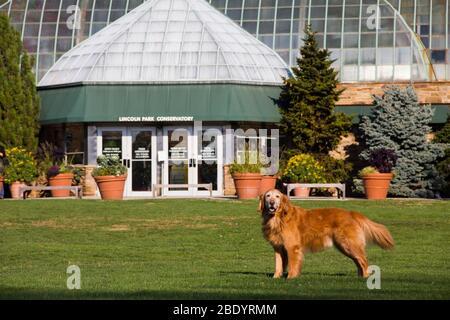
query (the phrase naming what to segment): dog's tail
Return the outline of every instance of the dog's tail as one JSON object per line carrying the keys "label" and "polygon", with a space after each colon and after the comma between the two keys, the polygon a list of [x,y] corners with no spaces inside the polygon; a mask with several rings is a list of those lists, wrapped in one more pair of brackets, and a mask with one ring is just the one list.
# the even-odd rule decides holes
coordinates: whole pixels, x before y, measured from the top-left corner
{"label": "dog's tail", "polygon": [[387,228],[383,225],[372,221],[366,217],[359,214],[355,216],[355,217],[363,229],[366,239],[366,240],[374,243],[379,246],[383,249],[392,249],[394,246],[394,240]]}

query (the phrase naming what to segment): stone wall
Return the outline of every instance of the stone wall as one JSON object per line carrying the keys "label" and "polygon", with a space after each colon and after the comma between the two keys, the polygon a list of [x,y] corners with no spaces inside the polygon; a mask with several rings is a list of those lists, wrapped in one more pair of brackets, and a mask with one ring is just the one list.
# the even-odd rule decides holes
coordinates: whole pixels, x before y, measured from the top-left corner
{"label": "stone wall", "polygon": [[[389,83],[344,83],[339,85],[339,88],[344,88],[346,89],[341,96],[339,102],[338,100],[337,105],[372,105],[373,100],[372,95],[383,95],[383,88]],[[450,81],[444,81],[440,82],[416,82],[412,84],[418,96],[419,102],[425,104],[429,103],[436,104],[450,104]],[[400,83],[396,82],[395,84],[404,87],[410,85],[410,83]]]}

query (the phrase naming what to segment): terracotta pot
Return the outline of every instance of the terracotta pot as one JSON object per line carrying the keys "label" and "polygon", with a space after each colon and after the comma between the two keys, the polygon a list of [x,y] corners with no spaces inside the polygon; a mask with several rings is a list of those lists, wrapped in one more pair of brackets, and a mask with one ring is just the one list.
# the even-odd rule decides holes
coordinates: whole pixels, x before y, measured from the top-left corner
{"label": "terracotta pot", "polygon": [[15,182],[11,183],[10,188],[11,195],[12,199],[20,199],[21,194],[20,193],[20,188],[23,186],[25,186],[25,183],[16,181],[18,182]]}
{"label": "terracotta pot", "polygon": [[[52,186],[71,186],[72,184],[72,180],[74,176],[72,173],[62,173],[48,179],[49,181],[49,185]],[[52,197],[69,197],[70,195],[70,190],[51,190]]]}
{"label": "terracotta pot", "polygon": [[123,175],[124,176],[100,176],[94,177],[100,191],[101,197],[104,200],[122,200],[123,198],[124,187],[127,176]]}
{"label": "terracotta pot", "polygon": [[259,193],[259,194],[263,194],[268,191],[272,189],[275,189],[277,178],[277,176],[276,175],[272,176],[267,175],[263,175],[261,178]]}
{"label": "terracotta pot", "polygon": [[241,173],[237,174],[232,174],[238,198],[241,199],[253,199],[259,197],[260,184],[262,175],[258,173]]}
{"label": "terracotta pot", "polygon": [[366,197],[368,199],[379,200],[386,199],[390,183],[393,177],[393,173],[374,173],[363,176],[363,180]]}
{"label": "terracotta pot", "polygon": [[294,188],[294,196],[297,197],[305,198],[309,197],[310,193],[310,188],[298,187],[296,188]]}

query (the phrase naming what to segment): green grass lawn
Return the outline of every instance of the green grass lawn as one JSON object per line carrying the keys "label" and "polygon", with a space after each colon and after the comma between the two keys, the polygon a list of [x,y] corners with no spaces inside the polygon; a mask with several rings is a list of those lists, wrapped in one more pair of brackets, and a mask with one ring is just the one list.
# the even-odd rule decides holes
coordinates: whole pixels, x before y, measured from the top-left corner
{"label": "green grass lawn", "polygon": [[[175,200],[144,200],[113,202],[80,200],[0,201],[0,298],[76,299],[80,298],[145,299],[392,299],[450,299],[450,201],[424,201],[392,200],[375,202],[363,201],[302,201],[301,205],[308,208],[330,206],[342,207],[362,212],[375,221],[385,224],[391,231],[396,242],[394,251],[384,251],[377,247],[370,247],[368,251],[369,263],[381,267],[381,290],[367,290],[366,281],[357,277],[356,268],[352,262],[334,249],[319,253],[306,255],[302,275],[295,280],[273,279],[274,259],[271,247],[262,237],[256,201],[210,200]],[[66,268],[73,263],[81,268],[81,290],[67,290],[66,285]]]}

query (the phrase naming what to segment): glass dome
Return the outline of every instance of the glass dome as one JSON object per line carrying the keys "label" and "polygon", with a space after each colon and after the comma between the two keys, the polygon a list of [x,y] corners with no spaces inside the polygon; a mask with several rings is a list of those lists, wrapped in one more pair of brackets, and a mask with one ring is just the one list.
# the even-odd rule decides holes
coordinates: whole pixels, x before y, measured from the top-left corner
{"label": "glass dome", "polygon": [[118,83],[129,82],[144,83],[223,82],[279,85],[284,77],[288,76],[289,70],[287,65],[274,51],[247,32],[204,0],[149,0],[64,54],[40,81],[38,86],[50,86],[74,83]]}

